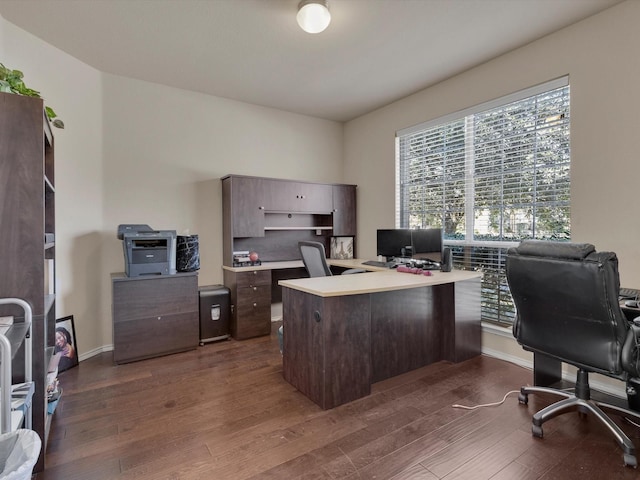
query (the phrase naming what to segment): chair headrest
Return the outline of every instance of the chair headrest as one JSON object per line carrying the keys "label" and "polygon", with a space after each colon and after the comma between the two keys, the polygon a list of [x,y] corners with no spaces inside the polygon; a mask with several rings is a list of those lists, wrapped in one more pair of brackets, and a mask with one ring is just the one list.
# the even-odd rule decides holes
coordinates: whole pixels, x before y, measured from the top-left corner
{"label": "chair headrest", "polygon": [[588,243],[567,243],[550,241],[536,240],[523,240],[518,247],[511,249],[516,253],[522,255],[569,259],[574,260],[582,260],[595,251],[595,246]]}

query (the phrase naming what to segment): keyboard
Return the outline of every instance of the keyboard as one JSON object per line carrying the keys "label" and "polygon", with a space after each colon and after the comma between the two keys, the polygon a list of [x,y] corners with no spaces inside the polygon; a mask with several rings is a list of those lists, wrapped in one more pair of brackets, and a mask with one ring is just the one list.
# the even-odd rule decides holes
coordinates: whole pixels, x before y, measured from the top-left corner
{"label": "keyboard", "polygon": [[381,261],[369,260],[370,261],[366,261],[362,262],[363,265],[379,267],[386,268],[391,268],[397,264],[394,262],[385,262]]}
{"label": "keyboard", "polygon": [[626,288],[620,288],[619,293],[619,297],[623,299],[635,299],[639,297],[640,291],[636,289]]}

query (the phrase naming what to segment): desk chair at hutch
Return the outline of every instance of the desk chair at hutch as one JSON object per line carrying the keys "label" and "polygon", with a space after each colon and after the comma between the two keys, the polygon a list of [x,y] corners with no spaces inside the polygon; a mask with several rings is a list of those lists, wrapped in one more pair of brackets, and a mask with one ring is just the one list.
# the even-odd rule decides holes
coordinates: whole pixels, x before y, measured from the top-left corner
{"label": "desk chair at hutch", "polygon": [[552,388],[533,386],[521,387],[519,402],[527,405],[529,394],[538,392],[555,394],[564,398],[534,414],[532,422],[532,434],[537,437],[543,437],[542,424],[561,414],[576,410],[581,414],[593,414],[613,435],[624,452],[625,466],[637,467],[634,445],[625,433],[602,410],[607,410],[623,417],[632,417],[640,421],[640,412],[591,400],[588,376],[591,372],[626,381],[640,376],[640,321],[636,326],[627,320],[619,305],[619,277],[617,256],[611,252],[596,252],[594,245],[528,240],[522,242],[518,247],[509,249],[506,264],[506,273],[517,314],[513,330],[515,337],[525,350],[573,365],[578,369],[574,393]]}

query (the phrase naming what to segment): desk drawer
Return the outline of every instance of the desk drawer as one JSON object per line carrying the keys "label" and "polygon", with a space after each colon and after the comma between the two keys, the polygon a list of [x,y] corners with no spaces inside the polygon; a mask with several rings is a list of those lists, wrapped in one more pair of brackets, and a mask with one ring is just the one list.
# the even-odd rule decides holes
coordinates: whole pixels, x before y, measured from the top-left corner
{"label": "desk drawer", "polygon": [[232,332],[233,337],[238,340],[267,335],[271,334],[271,310],[270,305],[266,306],[261,306],[241,308],[237,311],[238,321],[235,325],[235,328]]}
{"label": "desk drawer", "polygon": [[136,319],[114,324],[114,362],[123,363],[197,348],[199,341],[199,325],[198,312],[194,310],[193,312],[189,312]]}
{"label": "desk drawer", "polygon": [[248,272],[241,272],[236,274],[236,284],[238,289],[260,285],[271,285],[271,270],[255,270]]}
{"label": "desk drawer", "polygon": [[242,310],[249,310],[262,307],[270,307],[271,303],[271,289],[270,285],[264,285],[260,286],[257,286],[239,289],[238,290],[237,302],[236,307],[239,313]]}
{"label": "desk drawer", "polygon": [[242,339],[265,335],[269,335],[271,330],[271,285],[263,285],[238,289],[237,301],[235,308],[234,316],[236,320],[232,326],[232,335],[237,339]]}

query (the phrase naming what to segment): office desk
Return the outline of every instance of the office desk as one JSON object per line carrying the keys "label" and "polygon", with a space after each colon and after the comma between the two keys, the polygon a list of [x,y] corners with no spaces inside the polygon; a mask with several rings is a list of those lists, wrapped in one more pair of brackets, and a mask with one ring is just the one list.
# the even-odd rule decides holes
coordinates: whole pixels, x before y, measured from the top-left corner
{"label": "office desk", "polygon": [[[476,272],[454,271],[448,273],[434,272],[432,276],[416,275],[385,269],[375,269],[379,271],[351,275],[285,280],[278,282],[282,286],[284,335],[283,366],[284,378],[323,409],[328,409],[371,394],[371,384],[441,360],[459,362],[480,354],[481,345],[480,308],[480,274]],[[361,266],[357,261],[346,261],[339,264],[346,268]]]}
{"label": "office desk", "polygon": [[[271,331],[271,303],[281,302],[281,294],[278,284],[280,280],[309,277],[301,260],[296,261],[264,262],[260,265],[241,267],[223,266],[224,285],[230,289],[231,307],[230,332],[234,339],[241,340],[259,336],[269,335]],[[358,266],[371,271],[387,271],[388,269],[379,267],[367,266],[362,266],[359,260],[328,260],[329,264],[340,269],[346,269]]]}

